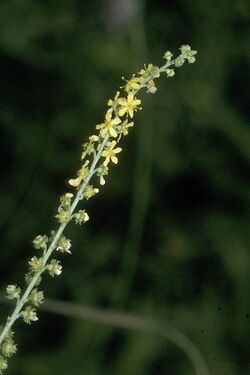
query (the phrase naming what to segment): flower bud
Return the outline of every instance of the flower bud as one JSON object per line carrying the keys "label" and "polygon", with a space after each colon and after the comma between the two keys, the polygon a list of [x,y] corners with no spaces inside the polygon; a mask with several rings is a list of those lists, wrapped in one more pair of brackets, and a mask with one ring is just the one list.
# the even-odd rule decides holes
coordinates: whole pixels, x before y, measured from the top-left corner
{"label": "flower bud", "polygon": [[175,73],[174,69],[166,69],[166,73],[168,77],[172,77],[176,74]]}
{"label": "flower bud", "polygon": [[170,62],[173,56],[173,53],[169,52],[171,51],[166,51],[163,57],[165,59],[169,62],[169,60]]}

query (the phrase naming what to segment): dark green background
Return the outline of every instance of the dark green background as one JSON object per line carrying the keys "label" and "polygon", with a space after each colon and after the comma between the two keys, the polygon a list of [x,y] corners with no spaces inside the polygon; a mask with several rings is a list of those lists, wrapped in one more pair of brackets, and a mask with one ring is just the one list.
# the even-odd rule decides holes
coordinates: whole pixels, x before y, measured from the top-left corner
{"label": "dark green background", "polygon": [[[249,331],[249,173],[250,147],[247,90],[249,86],[249,8],[244,0],[199,1],[189,0],[141,1],[138,8],[127,13],[118,9],[121,0],[106,1],[88,0],[0,0],[0,120],[1,168],[0,205],[1,257],[0,268],[2,291],[7,283],[22,283],[27,260],[34,253],[30,243],[34,235],[47,233],[57,225],[54,218],[58,203],[58,196],[67,190],[67,179],[74,176],[80,164],[79,159],[82,144],[93,131],[95,124],[102,122],[108,98],[112,97],[121,84],[121,76],[128,77],[145,63],[162,64],[161,55],[169,49],[176,53],[180,44],[189,44],[198,51],[197,63],[182,67],[172,80],[164,76],[157,82],[158,92],[154,95],[142,94],[143,110],[136,115],[136,126],[124,141],[119,165],[111,170],[105,186],[96,197],[86,204],[91,220],[84,228],[73,226],[66,232],[73,242],[73,255],[64,259],[63,276],[57,279],[45,278],[43,285],[46,296],[76,303],[133,312],[177,327],[199,347],[213,375],[250,374]],[[149,334],[98,325],[84,320],[68,319],[41,312],[39,323],[29,327],[19,322],[15,328],[20,350],[11,362],[8,375],[97,375],[101,374],[130,375],[166,374],[173,375],[195,374],[186,356],[172,344]],[[9,306],[1,305],[1,322],[9,310]],[[125,1],[126,8],[136,1]]]}

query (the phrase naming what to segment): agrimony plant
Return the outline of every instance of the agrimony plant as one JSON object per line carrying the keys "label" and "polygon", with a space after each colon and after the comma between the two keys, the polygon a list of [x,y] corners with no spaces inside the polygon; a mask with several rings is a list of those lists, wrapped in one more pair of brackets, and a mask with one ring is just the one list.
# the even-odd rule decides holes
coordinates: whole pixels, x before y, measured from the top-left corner
{"label": "agrimony plant", "polygon": [[90,219],[85,209],[77,209],[79,202],[85,199],[89,199],[99,192],[99,188],[92,185],[92,180],[95,176],[94,183],[101,186],[105,184],[105,179],[109,172],[110,165],[118,163],[118,156],[122,149],[118,145],[122,137],[127,135],[134,124],[133,119],[136,112],[141,109],[141,101],[137,96],[138,92],[144,87],[148,93],[154,94],[157,90],[155,83],[155,79],[159,78],[162,73],[169,77],[174,77],[176,69],[182,66],[185,62],[194,63],[196,52],[188,45],[181,45],[179,54],[175,59],[170,51],[165,52],[163,57],[166,61],[162,67],[155,66],[151,64],[145,66],[137,74],[133,74],[129,80],[125,80],[125,84],[122,88],[124,93],[117,91],[115,97],[107,102],[108,107],[104,121],[96,126],[96,133],[90,136],[87,142],[83,144],[83,149],[81,157],[82,164],[75,177],[69,180],[69,184],[75,189],[73,193],[68,192],[61,196],[58,211],[56,215],[59,224],[57,229],[49,234],[37,235],[33,241],[33,246],[37,253],[28,262],[29,269],[25,276],[26,287],[22,289],[16,284],[8,285],[6,289],[7,299],[15,301],[15,306],[5,325],[0,328],[0,375],[8,366],[8,360],[17,350],[14,338],[13,324],[20,318],[26,323],[30,324],[38,320],[37,309],[43,302],[44,298],[43,291],[39,289],[43,275],[46,271],[52,277],[59,276],[62,272],[62,267],[58,255],[62,253],[71,254],[71,241],[62,234],[71,220],[80,225],[84,224]]}

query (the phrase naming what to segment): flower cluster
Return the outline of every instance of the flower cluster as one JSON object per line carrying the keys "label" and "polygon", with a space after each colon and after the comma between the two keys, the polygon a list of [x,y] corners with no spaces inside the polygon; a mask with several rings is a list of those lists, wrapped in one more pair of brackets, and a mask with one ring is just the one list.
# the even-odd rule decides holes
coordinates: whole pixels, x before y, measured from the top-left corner
{"label": "flower cluster", "polygon": [[71,254],[71,241],[64,236],[63,232],[69,222],[74,219],[75,223],[81,225],[90,219],[85,209],[74,212],[78,204],[83,199],[88,200],[99,192],[99,188],[93,186],[90,181],[94,176],[98,177],[100,186],[105,185],[105,179],[109,172],[110,164],[118,164],[118,157],[122,150],[119,143],[123,136],[127,136],[130,130],[134,125],[133,119],[136,112],[141,109],[141,101],[136,95],[144,87],[148,93],[154,94],[157,90],[155,81],[163,72],[169,77],[175,76],[175,69],[183,65],[185,61],[194,64],[196,52],[187,45],[182,45],[180,49],[181,54],[174,59],[172,52],[166,51],[163,57],[166,61],[162,68],[151,64],[146,65],[137,74],[133,74],[131,78],[125,81],[124,93],[117,91],[114,98],[107,101],[108,108],[103,121],[95,126],[96,134],[90,136],[87,142],[83,144],[83,149],[81,157],[82,164],[75,177],[69,180],[69,185],[75,189],[74,193],[68,192],[61,196],[56,216],[59,226],[57,231],[52,231],[49,236],[45,234],[36,236],[33,241],[33,246],[36,251],[42,251],[40,255],[33,256],[28,262],[29,270],[25,277],[27,287],[23,294],[21,288],[15,284],[6,286],[7,299],[16,301],[16,305],[12,314],[7,320],[5,327],[0,329],[0,375],[7,367],[7,361],[16,351],[16,345],[13,338],[14,333],[11,328],[15,321],[20,317],[28,324],[38,320],[36,308],[43,302],[44,298],[43,292],[37,288],[41,282],[43,273],[47,271],[51,277],[58,276],[62,273],[61,261],[57,259],[50,259],[53,252]]}

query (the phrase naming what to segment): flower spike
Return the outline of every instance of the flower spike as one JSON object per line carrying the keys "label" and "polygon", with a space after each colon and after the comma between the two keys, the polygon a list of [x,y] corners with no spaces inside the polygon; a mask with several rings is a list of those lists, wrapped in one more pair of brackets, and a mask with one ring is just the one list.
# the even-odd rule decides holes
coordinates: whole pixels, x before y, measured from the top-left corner
{"label": "flower spike", "polygon": [[76,224],[83,225],[89,220],[89,216],[85,209],[75,210],[82,200],[88,200],[98,193],[99,189],[90,184],[90,179],[97,178],[94,184],[98,183],[102,186],[105,184],[110,165],[118,163],[118,154],[122,152],[119,142],[123,136],[127,136],[130,128],[134,127],[134,122],[130,121],[140,108],[141,102],[137,95],[140,90],[145,88],[148,93],[155,94],[157,90],[155,82],[164,72],[166,77],[174,77],[176,69],[183,65],[186,61],[190,64],[195,62],[197,52],[192,50],[189,45],[181,45],[180,54],[175,59],[170,51],[164,53],[165,64],[160,68],[151,64],[145,65],[137,74],[133,74],[129,80],[125,80],[124,92],[117,91],[114,98],[107,101],[108,106],[104,121],[96,125],[97,134],[90,136],[87,142],[83,144],[83,149],[81,157],[82,164],[74,178],[69,179],[69,184],[75,192],[67,192],[60,197],[60,202],[56,216],[59,228],[48,235],[37,235],[33,241],[33,247],[40,256],[32,256],[28,262],[29,272],[25,275],[26,287],[23,291],[15,284],[8,285],[6,290],[8,299],[15,301],[15,306],[11,315],[7,318],[5,326],[0,328],[0,375],[8,368],[8,359],[15,353],[17,348],[14,341],[12,327],[17,319],[22,318],[25,323],[30,324],[38,320],[36,307],[43,303],[44,298],[43,291],[36,289],[41,282],[43,274],[47,271],[51,277],[59,276],[62,272],[61,260],[51,258],[53,253],[66,255],[71,253],[71,241],[64,236],[64,230],[73,219]]}

